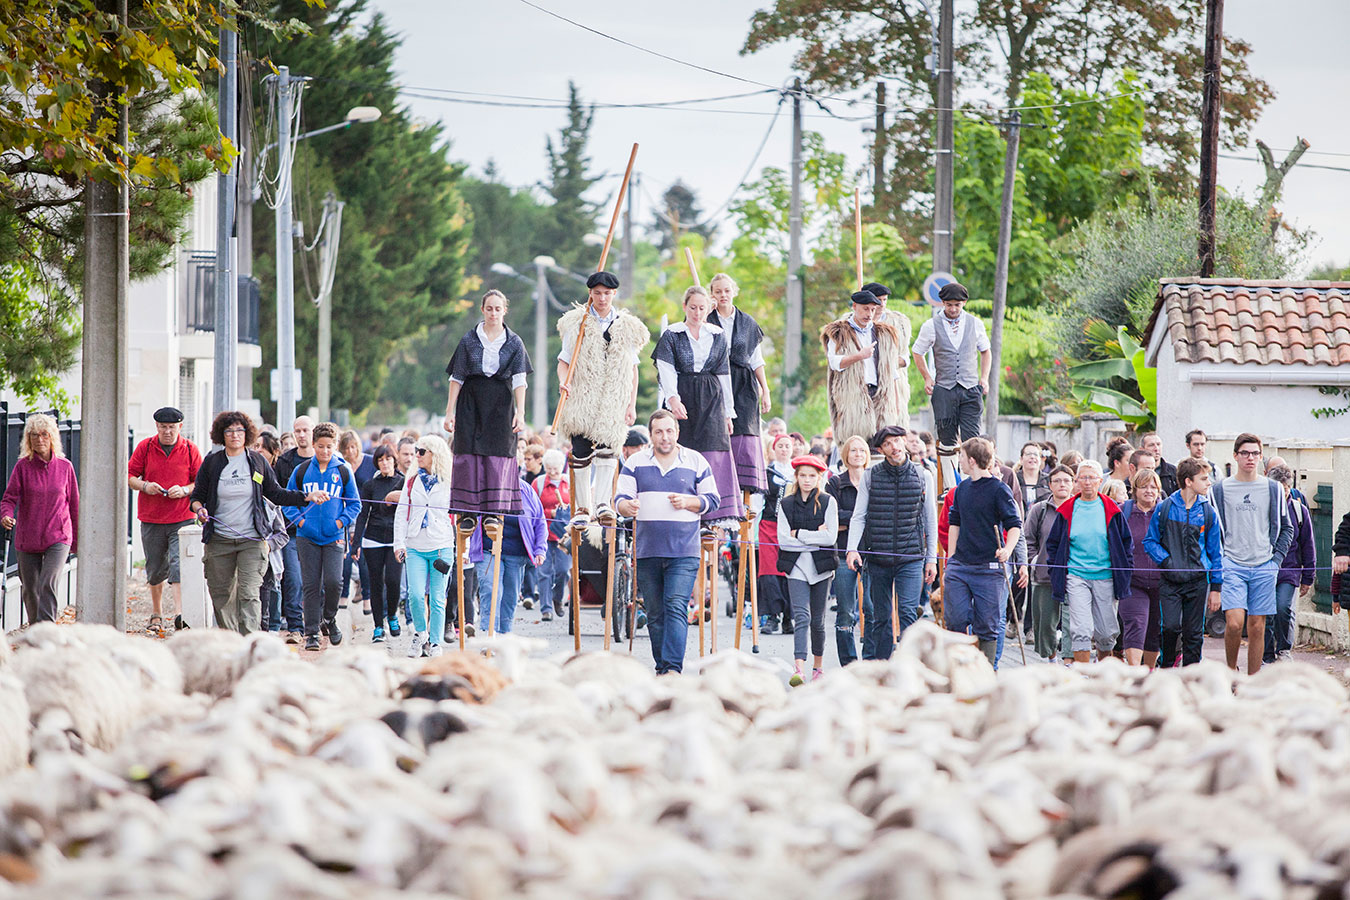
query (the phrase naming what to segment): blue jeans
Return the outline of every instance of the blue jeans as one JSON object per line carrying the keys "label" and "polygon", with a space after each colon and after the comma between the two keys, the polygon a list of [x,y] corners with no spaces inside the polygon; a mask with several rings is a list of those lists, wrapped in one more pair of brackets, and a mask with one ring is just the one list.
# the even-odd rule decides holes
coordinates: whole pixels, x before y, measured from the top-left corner
{"label": "blue jeans", "polygon": [[1006,584],[1001,570],[949,562],[946,570],[944,598],[944,616],[947,628],[960,633],[973,633],[980,641],[997,641],[1002,635],[1002,618],[1004,611]]}
{"label": "blue jeans", "polygon": [[1276,611],[1267,628],[1264,645],[1263,662],[1268,663],[1275,662],[1277,653],[1291,650],[1292,644],[1293,599],[1298,586],[1293,583],[1281,582],[1276,585]]}
{"label": "blue jeans", "polygon": [[865,604],[868,590],[869,578],[865,568],[861,573],[855,572],[842,562],[837,566],[833,585],[837,606],[835,629],[838,658],[841,666],[848,664],[858,659],[855,638],[855,628],[857,621],[857,582],[860,577],[862,580]]}
{"label": "blue jeans", "polygon": [[687,642],[688,619],[688,604],[693,589],[698,567],[698,557],[647,557],[637,559],[637,583],[646,607],[649,633],[656,670],[658,674],[681,671]]}
{"label": "blue jeans", "polygon": [[544,564],[540,569],[541,583],[541,610],[561,613],[564,593],[570,577],[570,555],[561,542],[550,542]]}
{"label": "blue jeans", "polygon": [[898,609],[898,625],[901,633],[918,618],[925,560],[921,559],[908,560],[897,565],[886,565],[878,562],[879,557],[874,557],[867,565],[870,587],[866,595],[869,600],[864,627],[862,658],[867,659],[888,659],[891,655],[896,637],[893,633],[891,613],[893,591]]}
{"label": "blue jeans", "polygon": [[524,571],[529,561],[525,556],[505,555],[501,558],[500,573],[500,586],[496,618],[492,628],[488,629],[491,606],[492,584],[495,556],[489,555],[481,562],[474,565],[479,574],[477,586],[479,605],[477,626],[485,632],[508,633],[512,631],[515,611],[520,598]]}
{"label": "blue jeans", "polygon": [[[408,583],[408,605],[411,610],[414,630],[428,635],[428,641],[432,644],[440,644],[443,638],[445,623],[445,590],[446,576],[434,567],[433,560],[440,559],[452,565],[454,561],[454,548],[442,548],[437,550],[423,551],[408,549],[404,567]],[[429,617],[428,606],[424,597],[429,599]]]}
{"label": "blue jeans", "polygon": [[293,535],[282,550],[284,567],[281,590],[281,614],[284,619],[288,631],[304,633],[303,600],[303,582],[298,553],[297,538]]}

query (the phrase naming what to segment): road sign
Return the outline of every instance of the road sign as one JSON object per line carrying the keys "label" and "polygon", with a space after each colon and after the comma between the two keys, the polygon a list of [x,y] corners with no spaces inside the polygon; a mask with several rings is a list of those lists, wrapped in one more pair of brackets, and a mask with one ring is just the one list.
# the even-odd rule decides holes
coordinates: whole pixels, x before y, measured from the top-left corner
{"label": "road sign", "polygon": [[[278,402],[281,384],[280,369],[274,368],[270,372],[270,379],[271,401]],[[292,370],[293,376],[293,387],[294,397],[297,402],[302,399],[302,393],[301,389],[302,381],[302,370],[298,369]]]}
{"label": "road sign", "polygon": [[946,272],[933,272],[925,281],[922,287],[921,295],[932,307],[940,306],[939,292],[943,285],[957,282],[954,276]]}

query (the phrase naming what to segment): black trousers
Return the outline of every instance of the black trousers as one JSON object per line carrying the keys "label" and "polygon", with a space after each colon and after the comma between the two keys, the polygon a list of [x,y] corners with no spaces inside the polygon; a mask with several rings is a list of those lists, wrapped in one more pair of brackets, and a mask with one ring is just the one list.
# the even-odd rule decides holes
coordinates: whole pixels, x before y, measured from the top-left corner
{"label": "black trousers", "polygon": [[297,547],[303,582],[305,636],[318,636],[321,621],[331,621],[337,613],[344,555],[344,549],[336,542],[324,545],[315,544],[302,536],[297,536],[295,540]]}
{"label": "black trousers", "polygon": [[396,558],[392,547],[373,547],[361,549],[362,560],[367,566],[370,576],[370,593],[372,613],[376,627],[384,627],[385,619],[395,619],[400,595],[403,563]]}
{"label": "black trousers", "polygon": [[958,385],[949,388],[935,386],[931,397],[937,440],[940,446],[953,446],[970,438],[979,436],[983,430],[982,422],[984,398],[983,390],[978,384],[967,389]]}
{"label": "black trousers", "polygon": [[1183,666],[1201,662],[1208,589],[1208,582],[1204,579],[1178,583],[1163,579],[1160,584],[1159,593],[1162,632],[1161,649],[1158,665],[1163,668],[1172,668],[1177,652],[1177,644],[1180,639]]}

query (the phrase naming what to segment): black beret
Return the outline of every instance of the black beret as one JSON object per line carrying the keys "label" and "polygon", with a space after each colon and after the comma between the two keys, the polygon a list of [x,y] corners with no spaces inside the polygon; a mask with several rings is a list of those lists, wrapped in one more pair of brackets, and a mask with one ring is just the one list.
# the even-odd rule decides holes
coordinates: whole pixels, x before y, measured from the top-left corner
{"label": "black beret", "polygon": [[649,442],[643,431],[638,428],[634,427],[629,429],[623,447],[641,447],[646,446]]}
{"label": "black beret", "polygon": [[872,292],[865,290],[852,293],[851,298],[852,303],[856,304],[871,305],[882,305],[879,299]]}
{"label": "black beret", "polygon": [[956,282],[952,282],[942,286],[939,291],[939,297],[940,301],[958,300],[965,301],[969,299],[967,289],[962,285]]}
{"label": "black beret", "polygon": [[888,296],[892,293],[889,288],[877,282],[873,282],[863,285],[861,290],[871,292],[877,297]]}
{"label": "black beret", "polygon": [[597,287],[597,286],[610,289],[617,289],[620,283],[617,277],[610,273],[602,270],[594,273],[587,279],[586,284],[588,289]]}
{"label": "black beret", "polygon": [[181,423],[184,418],[181,411],[173,407],[164,407],[155,411],[153,418],[156,423]]}
{"label": "black beret", "polygon": [[886,439],[893,437],[903,437],[907,435],[907,430],[901,426],[895,425],[891,425],[883,427],[874,434],[871,443],[872,449],[879,449]]}

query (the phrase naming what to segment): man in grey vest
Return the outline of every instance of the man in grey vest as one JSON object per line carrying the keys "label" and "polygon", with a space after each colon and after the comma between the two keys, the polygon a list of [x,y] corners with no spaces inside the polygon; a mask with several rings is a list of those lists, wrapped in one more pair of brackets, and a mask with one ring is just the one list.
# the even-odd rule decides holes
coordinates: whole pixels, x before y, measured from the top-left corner
{"label": "man in grey vest", "polygon": [[910,460],[906,446],[906,428],[886,425],[873,436],[872,446],[883,454],[884,460],[864,471],[849,524],[847,566],[859,572],[865,561],[870,580],[870,596],[866,604],[862,659],[889,659],[897,635],[892,634],[892,597],[898,605],[898,625],[901,633],[918,618],[923,583],[932,583],[936,576],[937,506],[934,479],[928,471]]}
{"label": "man in grey vest", "polygon": [[[939,453],[943,456],[952,456],[962,441],[981,435],[984,398],[988,391],[992,358],[990,346],[983,322],[963,309],[969,295],[965,287],[955,282],[943,285],[939,293],[942,309],[921,326],[911,349],[927,393],[931,396]],[[934,372],[929,372],[924,356],[931,349],[933,353]]]}

